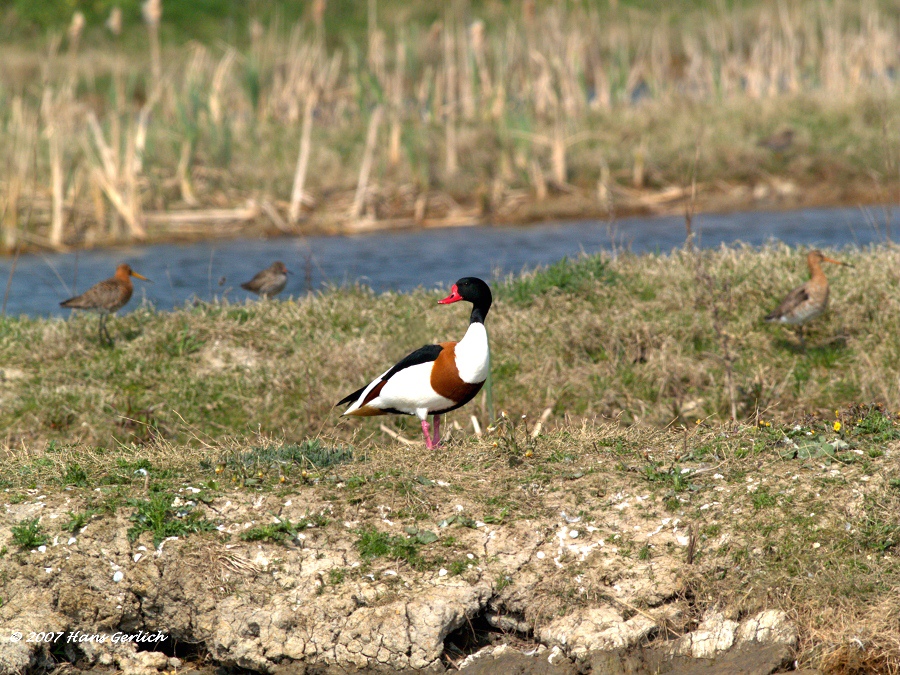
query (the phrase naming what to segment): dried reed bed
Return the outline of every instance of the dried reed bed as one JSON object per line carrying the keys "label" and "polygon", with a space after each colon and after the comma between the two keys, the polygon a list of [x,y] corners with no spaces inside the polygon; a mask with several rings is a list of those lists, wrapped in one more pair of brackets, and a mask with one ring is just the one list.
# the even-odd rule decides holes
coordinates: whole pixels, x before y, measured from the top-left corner
{"label": "dried reed bed", "polygon": [[[610,8],[535,7],[534,2],[488,21],[451,7],[434,26],[380,25],[373,14],[364,44],[333,47],[324,34],[325,3],[315,4],[307,21],[294,26],[287,37],[275,26],[251,25],[249,48],[160,45],[158,26],[165,9],[157,2],[145,6],[148,56],[123,53],[117,42],[121,22],[108,21],[114,33],[104,48],[82,44],[83,17],[76,15],[66,37],[50,36],[46,55],[10,54],[0,123],[8,131],[0,142],[8,162],[1,188],[4,248],[12,249],[18,241],[55,247],[123,239],[140,240],[166,223],[165,210],[192,209],[194,220],[210,228],[263,216],[286,232],[308,217],[339,226],[446,219],[465,222],[474,217],[514,217],[523,201],[540,201],[552,193],[578,197],[583,207],[612,210],[630,204],[650,208],[684,199],[695,153],[702,188],[715,188],[717,182],[753,183],[779,173],[799,181],[860,179],[879,186],[894,181],[898,141],[893,135],[900,35],[895,14],[876,4],[806,2],[671,15]],[[758,138],[786,125],[797,128],[800,150],[791,162],[755,147]]]}

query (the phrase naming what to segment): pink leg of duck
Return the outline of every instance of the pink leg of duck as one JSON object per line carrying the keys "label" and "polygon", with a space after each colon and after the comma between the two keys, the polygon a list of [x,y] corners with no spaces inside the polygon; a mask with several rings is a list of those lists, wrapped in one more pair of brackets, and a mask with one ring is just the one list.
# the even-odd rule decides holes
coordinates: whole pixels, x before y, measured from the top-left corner
{"label": "pink leg of duck", "polygon": [[441,439],[440,434],[440,415],[433,415],[433,426],[432,447],[435,448],[440,446]]}
{"label": "pink leg of duck", "polygon": [[432,440],[430,430],[430,426],[426,420],[422,420],[421,423],[427,449],[433,449],[434,446]]}

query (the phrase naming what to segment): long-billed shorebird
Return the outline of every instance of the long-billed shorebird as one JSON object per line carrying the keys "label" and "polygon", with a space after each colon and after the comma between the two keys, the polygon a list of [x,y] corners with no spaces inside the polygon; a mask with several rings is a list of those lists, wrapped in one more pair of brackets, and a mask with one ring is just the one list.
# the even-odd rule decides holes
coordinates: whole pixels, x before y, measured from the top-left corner
{"label": "long-billed shorebird", "polygon": [[[440,445],[440,415],[465,405],[479,392],[488,375],[490,361],[488,339],[484,322],[492,303],[492,296],[489,286],[479,278],[467,277],[459,280],[453,285],[449,296],[439,301],[439,304],[449,304],[465,300],[473,304],[468,330],[461,341],[427,345],[411,353],[364,387],[343,398],[337,405],[350,404],[343,415],[368,416],[391,414],[415,415],[420,419],[427,449],[432,449]],[[433,434],[427,421],[428,414],[433,415]]]}
{"label": "long-billed shorebird", "polygon": [[285,288],[289,272],[283,262],[277,260],[269,267],[259,272],[249,281],[241,284],[242,288],[266,298],[271,298],[279,293]]}
{"label": "long-billed shorebird", "polygon": [[118,265],[114,276],[96,284],[80,295],[61,302],[60,306],[75,309],[94,310],[100,312],[99,329],[99,338],[102,343],[105,338],[109,345],[113,342],[105,326],[106,317],[111,313],[115,312],[126,304],[132,296],[133,292],[132,276],[142,280],[149,281],[146,277],[133,271],[128,264],[123,263]]}
{"label": "long-billed shorebird", "polygon": [[852,266],[847,263],[827,257],[819,250],[813,250],[807,254],[807,263],[810,274],[810,279],[790,292],[776,309],[765,317],[765,321],[797,326],[801,345],[805,345],[802,326],[826,312],[829,296],[829,285],[821,266],[823,262],[846,266]]}

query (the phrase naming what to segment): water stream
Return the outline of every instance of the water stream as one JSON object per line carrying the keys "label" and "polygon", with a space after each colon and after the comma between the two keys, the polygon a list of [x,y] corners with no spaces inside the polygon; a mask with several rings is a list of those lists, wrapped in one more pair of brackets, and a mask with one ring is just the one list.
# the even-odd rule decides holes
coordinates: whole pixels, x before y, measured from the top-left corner
{"label": "water stream", "polygon": [[[67,254],[32,254],[19,257],[6,302],[6,315],[65,316],[71,311],[59,307],[59,302],[112,275],[117,263],[126,262],[155,283],[135,282],[136,290],[130,308],[145,300],[162,311],[178,307],[196,298],[206,300],[223,297],[236,302],[252,296],[238,286],[275,260],[282,260],[293,273],[282,296],[299,295],[328,284],[365,283],[377,291],[445,287],[463,275],[490,277],[549,264],[564,258],[605,250],[629,250],[636,253],[669,251],[684,244],[686,231],[683,217],[623,218],[612,223],[594,220],[505,227],[487,226],[379,233],[360,236],[321,237],[220,241],[118,248]],[[838,248],[887,242],[893,233],[900,234],[898,215],[883,207],[867,209],[842,208],[769,213],[755,212],[695,216],[693,225],[697,246],[706,247],[744,243],[755,246],[774,240],[796,245]],[[0,292],[4,291],[14,259],[0,260]]]}

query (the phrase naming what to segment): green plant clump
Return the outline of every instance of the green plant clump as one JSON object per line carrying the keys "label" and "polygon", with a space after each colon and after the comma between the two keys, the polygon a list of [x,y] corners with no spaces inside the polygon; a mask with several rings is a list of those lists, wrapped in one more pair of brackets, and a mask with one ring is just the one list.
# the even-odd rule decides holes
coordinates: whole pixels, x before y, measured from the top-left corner
{"label": "green plant clump", "polygon": [[294,524],[288,519],[282,519],[275,523],[258,526],[247,530],[239,535],[243,541],[271,541],[283,544],[296,538],[298,533],[311,526],[323,526],[328,522],[323,518],[310,519],[304,518]]}
{"label": "green plant clump", "polygon": [[174,507],[175,496],[164,492],[155,492],[146,500],[129,500],[128,504],[136,509],[130,519],[133,524],[128,531],[128,539],[133,542],[145,531],[152,531],[154,547],[169,536],[184,536],[192,533],[215,530],[215,525],[204,517],[191,506],[187,505]]}
{"label": "green plant clump", "polygon": [[24,520],[11,528],[13,542],[21,549],[33,549],[46,544],[48,540],[47,535],[43,532],[38,518]]}
{"label": "green plant clump", "polygon": [[370,560],[381,557],[403,560],[416,570],[428,569],[429,563],[421,554],[419,549],[422,544],[419,536],[413,536],[409,538],[399,535],[390,535],[372,528],[368,528],[356,531],[360,538],[355,542],[355,548],[363,559]]}

